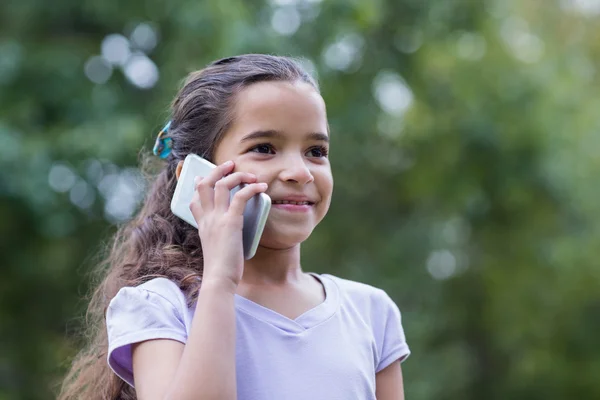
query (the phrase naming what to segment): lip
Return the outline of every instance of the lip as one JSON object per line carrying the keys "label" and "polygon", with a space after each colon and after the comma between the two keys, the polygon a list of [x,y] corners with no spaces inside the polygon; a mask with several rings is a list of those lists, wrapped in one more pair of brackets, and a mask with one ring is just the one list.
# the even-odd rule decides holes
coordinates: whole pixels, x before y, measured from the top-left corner
{"label": "lip", "polygon": [[316,201],[306,196],[302,195],[289,195],[281,197],[277,196],[271,196],[272,202],[279,201],[304,202],[308,202],[312,204],[310,205],[315,205]]}
{"label": "lip", "polygon": [[286,204],[272,204],[271,208],[282,210],[290,212],[307,212],[311,210],[313,206],[313,204],[306,205]]}
{"label": "lip", "polygon": [[[306,212],[310,211],[316,202],[310,198],[306,196],[300,195],[288,195],[288,196],[272,198],[272,207],[278,209],[291,212]],[[301,205],[297,204],[276,204],[276,201],[306,202],[310,203]]]}

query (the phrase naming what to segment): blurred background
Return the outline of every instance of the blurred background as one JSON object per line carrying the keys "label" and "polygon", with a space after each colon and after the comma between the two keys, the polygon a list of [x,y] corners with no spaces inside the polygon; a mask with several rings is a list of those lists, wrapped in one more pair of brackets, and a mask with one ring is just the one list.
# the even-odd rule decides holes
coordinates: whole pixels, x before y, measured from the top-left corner
{"label": "blurred background", "polygon": [[329,215],[303,247],[304,267],[308,271],[327,272],[384,288],[399,305],[412,355],[403,365],[406,399],[600,399],[600,188],[597,178],[600,174],[600,0],[213,0],[102,0],[3,0],[0,6],[0,400],[54,398],[57,384],[82,342],[75,334],[82,321],[93,270],[103,246],[118,226],[131,218],[139,206],[146,183],[137,168],[140,149],[150,150],[157,133],[169,116],[168,105],[186,74],[215,59],[240,53],[263,52],[303,57],[303,63],[320,81],[332,129],[331,157],[335,182],[334,198]]}

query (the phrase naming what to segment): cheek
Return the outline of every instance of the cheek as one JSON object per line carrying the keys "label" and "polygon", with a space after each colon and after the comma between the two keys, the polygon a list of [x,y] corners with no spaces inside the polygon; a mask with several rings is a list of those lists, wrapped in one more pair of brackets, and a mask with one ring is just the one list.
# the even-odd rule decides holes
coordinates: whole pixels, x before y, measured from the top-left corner
{"label": "cheek", "polygon": [[260,179],[265,175],[264,169],[260,167],[257,163],[253,162],[246,157],[242,156],[243,157],[239,157],[232,159],[235,163],[235,167],[234,172],[242,172],[249,173],[253,174],[257,176],[259,181],[265,181]]}
{"label": "cheek", "polygon": [[315,182],[317,185],[320,192],[323,197],[331,197],[333,189],[333,177],[330,168],[327,168],[322,171],[319,171],[319,173],[314,175],[315,177]]}
{"label": "cheek", "polygon": [[327,212],[331,201],[333,189],[333,178],[330,171],[328,173],[322,174],[318,176],[315,176],[315,182],[319,191],[321,197],[323,208],[323,213]]}
{"label": "cheek", "polygon": [[[227,132],[225,135],[213,150],[212,156],[214,164],[219,165],[227,161],[231,160],[236,161],[236,154],[232,153],[231,149],[234,148],[232,141]],[[236,170],[237,168],[237,162],[236,164]]]}

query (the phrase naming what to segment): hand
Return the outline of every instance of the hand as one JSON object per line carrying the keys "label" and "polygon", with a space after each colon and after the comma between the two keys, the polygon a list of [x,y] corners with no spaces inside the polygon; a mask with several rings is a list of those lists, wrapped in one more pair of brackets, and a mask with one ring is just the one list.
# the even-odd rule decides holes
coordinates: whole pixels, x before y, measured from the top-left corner
{"label": "hand", "polygon": [[[243,218],[243,212],[247,201],[257,194],[267,189],[267,183],[256,183],[257,177],[252,174],[240,172],[231,173],[234,168],[234,164],[231,160],[215,168],[207,177],[195,179],[196,186],[190,209],[198,225],[198,230],[203,249],[204,261],[203,281],[216,281],[220,283],[233,284],[234,289],[238,285],[242,277],[244,261],[242,236]],[[230,190],[242,183],[248,184],[236,193],[230,201]]]}

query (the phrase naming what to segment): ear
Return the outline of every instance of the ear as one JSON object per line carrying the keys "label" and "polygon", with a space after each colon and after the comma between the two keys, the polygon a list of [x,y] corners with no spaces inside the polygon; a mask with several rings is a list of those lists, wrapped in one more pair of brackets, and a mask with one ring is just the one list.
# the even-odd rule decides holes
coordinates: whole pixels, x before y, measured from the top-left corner
{"label": "ear", "polygon": [[182,169],[184,163],[183,159],[182,161],[179,161],[177,166],[176,169],[176,176],[177,180],[179,179]]}

